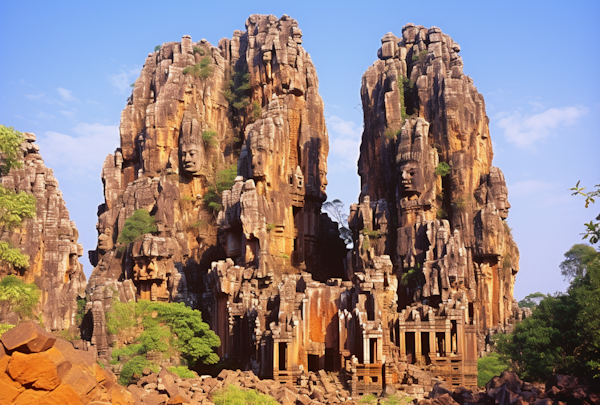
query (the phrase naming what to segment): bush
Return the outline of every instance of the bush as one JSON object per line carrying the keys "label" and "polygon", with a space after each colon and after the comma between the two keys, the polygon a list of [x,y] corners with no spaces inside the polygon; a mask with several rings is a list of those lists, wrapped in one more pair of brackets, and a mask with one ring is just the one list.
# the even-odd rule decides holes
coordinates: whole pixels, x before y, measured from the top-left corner
{"label": "bush", "polygon": [[204,80],[210,77],[213,73],[212,60],[210,56],[204,56],[199,63],[192,66],[189,66],[183,69],[183,74],[188,76],[188,74],[201,79]]}
{"label": "bush", "polygon": [[253,101],[252,104],[252,120],[255,121],[261,118],[262,112],[262,108],[259,102],[257,101]]}
{"label": "bush", "polygon": [[156,52],[160,50],[161,49],[161,45],[156,45],[154,48],[154,52]]}
{"label": "bush", "polygon": [[267,395],[259,393],[254,390],[245,391],[238,387],[230,385],[227,388],[218,390],[213,394],[212,400],[215,405],[243,405],[247,404],[256,405],[278,405],[277,401],[273,398]]}
{"label": "bush", "polygon": [[358,402],[361,404],[377,404],[377,399],[376,395],[372,394],[368,394],[368,395],[362,397],[360,401]]}
{"label": "bush", "polygon": [[503,371],[507,371],[509,368],[509,364],[497,353],[493,352],[482,358],[479,358],[477,362],[478,368],[478,387],[483,387],[495,376],[500,375]]}
{"label": "bush", "polygon": [[137,209],[131,217],[126,220],[122,231],[117,240],[121,245],[127,245],[136,240],[145,234],[158,232],[154,217],[149,214],[145,209]]}
{"label": "bush", "polygon": [[197,46],[194,46],[193,49],[193,53],[196,54],[196,53],[200,55],[200,56],[204,56],[205,55],[205,51],[201,48]]}
{"label": "bush", "polygon": [[360,231],[363,235],[370,237],[369,238],[377,239],[381,237],[380,232],[379,230],[370,230],[366,228],[365,228]]}
{"label": "bush", "polygon": [[237,165],[233,164],[216,172],[214,183],[209,185],[207,193],[203,196],[203,201],[208,210],[215,215],[222,209],[222,203],[221,196],[223,191],[230,189],[235,183],[235,179],[237,176]]}
{"label": "bush", "polygon": [[0,314],[5,315],[11,312],[15,312],[19,316],[19,320],[29,320],[36,319],[34,311],[40,299],[40,289],[33,283],[26,283],[15,275],[10,275],[3,277],[0,281]]}
{"label": "bush", "polygon": [[217,136],[217,132],[216,131],[208,130],[210,131],[206,131],[202,132],[202,138],[204,146],[206,149],[215,148],[218,144]]}
{"label": "bush", "polygon": [[137,326],[137,321],[135,317],[135,307],[136,303],[132,301],[125,303],[119,301],[118,294],[114,294],[111,306],[111,311],[107,312],[106,317],[106,324],[107,332],[111,334],[117,334],[121,331],[124,331],[133,327]]}
{"label": "bush", "polygon": [[25,254],[21,253],[19,249],[15,248],[8,242],[0,241],[0,262],[8,263],[12,268],[19,269],[25,269],[29,267],[29,256]]}
{"label": "bush", "polygon": [[444,177],[450,173],[451,171],[451,167],[448,163],[444,162],[440,162],[435,169],[435,174],[439,176]]}
{"label": "bush", "polygon": [[196,374],[187,367],[185,366],[178,366],[176,367],[172,367],[168,368],[169,371],[174,373],[180,377],[181,378],[195,378]]}
{"label": "bush", "polygon": [[23,134],[11,127],[7,127],[3,125],[0,125],[0,174],[6,174],[13,168],[20,168],[22,164],[19,159],[20,157],[20,146],[24,139]]}
{"label": "bush", "polygon": [[0,185],[0,227],[10,230],[20,225],[24,219],[30,218],[34,218],[36,214],[36,205],[37,201],[34,196],[23,191],[16,193],[14,191],[7,189]]}
{"label": "bush", "polygon": [[120,384],[125,386],[128,385],[132,378],[137,377],[135,378],[141,377],[144,368],[148,368],[157,374],[160,370],[159,366],[149,361],[143,356],[136,356],[124,364],[118,381]]}

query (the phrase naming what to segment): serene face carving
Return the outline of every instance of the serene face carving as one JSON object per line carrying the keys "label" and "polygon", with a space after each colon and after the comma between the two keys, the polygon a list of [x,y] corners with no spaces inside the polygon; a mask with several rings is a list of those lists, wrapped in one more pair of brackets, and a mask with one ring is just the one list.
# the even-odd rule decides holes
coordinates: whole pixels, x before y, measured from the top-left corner
{"label": "serene face carving", "polygon": [[112,233],[112,228],[105,228],[103,232],[99,235],[98,240],[98,249],[105,252],[112,249],[114,244],[113,242]]}
{"label": "serene face carving", "polygon": [[182,155],[183,169],[187,172],[193,174],[198,173],[201,168],[200,160],[200,156],[198,148],[196,145],[189,145],[182,150]]}
{"label": "serene face carving", "polygon": [[422,191],[422,170],[418,162],[414,161],[407,161],[400,164],[400,177],[401,189],[406,193],[414,193]]}
{"label": "serene face carving", "polygon": [[498,209],[500,217],[505,220],[508,216],[508,212],[511,207],[507,197],[507,193],[502,190],[498,196],[495,199],[496,208]]}

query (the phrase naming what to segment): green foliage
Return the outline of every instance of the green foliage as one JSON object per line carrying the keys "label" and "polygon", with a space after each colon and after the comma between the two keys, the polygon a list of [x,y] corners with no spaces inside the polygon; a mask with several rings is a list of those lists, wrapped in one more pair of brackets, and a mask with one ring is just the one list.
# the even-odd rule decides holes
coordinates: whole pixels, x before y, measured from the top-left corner
{"label": "green foliage", "polygon": [[169,367],[168,369],[169,371],[174,373],[180,377],[181,378],[195,378],[196,374],[187,367],[185,366],[178,366],[176,367]]}
{"label": "green foliage", "polygon": [[36,199],[34,196],[23,191],[16,193],[14,191],[7,189],[0,185],[0,227],[6,229],[10,230],[21,224],[24,219],[29,218],[34,218],[36,214]]}
{"label": "green foliage", "polygon": [[561,270],[561,273],[566,279],[571,280],[575,278],[583,278],[586,274],[588,265],[597,259],[597,253],[592,246],[582,244],[574,244],[569,251],[565,253],[565,259],[559,266]]}
{"label": "green foliage", "polygon": [[540,292],[535,292],[537,293],[532,293],[528,295],[522,300],[518,302],[518,307],[521,308],[532,308],[532,309],[538,306],[541,301],[542,300],[547,297],[547,295]]}
{"label": "green foliage", "polygon": [[0,323],[0,338],[3,334],[3,333],[15,327],[17,325],[8,324],[4,323]]}
{"label": "green foliage", "polygon": [[387,129],[384,134],[387,140],[392,140],[396,139],[397,136],[401,134],[401,130],[395,131],[392,129]]}
{"label": "green foliage", "polygon": [[208,210],[215,215],[222,209],[221,201],[221,196],[223,191],[231,188],[235,183],[235,179],[237,176],[237,166],[233,164],[223,169],[216,172],[214,183],[208,186],[208,192],[203,196],[203,201]]}
{"label": "green foliage", "polygon": [[415,62],[424,63],[426,60],[428,54],[428,50],[423,50],[419,53],[414,53],[412,57],[412,61]]}
{"label": "green foliage", "polygon": [[452,208],[458,212],[462,212],[466,209],[468,204],[468,200],[467,199],[463,197],[459,197],[458,199],[451,203]]}
{"label": "green foliage", "polygon": [[96,360],[98,365],[103,369],[107,368],[106,367],[106,365],[102,360],[98,359]]}
{"label": "green foliage", "polygon": [[154,217],[149,214],[145,209],[137,209],[131,217],[126,220],[122,231],[117,240],[121,245],[127,245],[136,240],[145,234],[158,232]]}
{"label": "green foliage", "polygon": [[196,54],[196,53],[200,55],[200,56],[204,56],[205,54],[205,50],[197,46],[194,46],[193,49],[193,53]]}
{"label": "green foliage", "polygon": [[190,75],[200,79],[204,80],[212,76],[213,70],[212,64],[212,60],[210,56],[206,56],[201,59],[201,61],[193,66],[189,66],[183,69],[183,75]]}
{"label": "green foliage", "polygon": [[20,168],[22,164],[19,159],[20,157],[20,146],[24,139],[23,134],[12,127],[7,127],[3,125],[0,125],[0,175],[8,173],[13,168]]}
{"label": "green foliage", "polygon": [[418,280],[422,273],[421,267],[419,263],[414,267],[409,269],[405,272],[403,272],[400,281],[400,285],[406,287],[414,287],[417,283]]}
{"label": "green foliage", "polygon": [[202,138],[204,146],[206,149],[216,148],[218,144],[217,135],[218,135],[216,131],[208,130],[210,131],[206,131],[202,132]]}
{"label": "green foliage", "polygon": [[[585,207],[588,208],[590,203],[595,203],[595,197],[600,196],[600,184],[595,185],[595,190],[587,192],[583,192],[584,189],[585,191],[585,187],[579,188],[580,181],[578,181],[575,187],[569,190],[574,191],[571,195],[581,195],[586,197],[585,203]],[[589,223],[585,223],[586,231],[583,235],[584,240],[589,238],[590,244],[597,244],[600,240],[600,222],[596,222],[590,221]],[[600,215],[596,216],[596,221],[600,221]]]}
{"label": "green foliage", "polygon": [[381,237],[380,231],[378,230],[370,230],[366,228],[364,228],[359,232],[362,234],[370,238],[371,239],[377,239]]}
{"label": "green foliage", "polygon": [[81,335],[80,335],[79,331],[75,331],[70,329],[64,329],[55,334],[62,339],[63,339],[70,342],[81,339]]}
{"label": "green foliage", "polygon": [[112,356],[111,364],[117,364],[120,357],[128,360],[136,356],[141,355],[145,353],[143,350],[144,346],[140,343],[136,343],[121,347],[122,348],[113,349],[111,356]]}
{"label": "green foliage", "polygon": [[443,208],[438,208],[436,211],[436,218],[439,219],[445,219],[447,218],[447,214]]}
{"label": "green foliage", "polygon": [[161,45],[156,45],[154,48],[154,52],[156,52],[160,50],[161,49]]}
{"label": "green foliage", "polygon": [[125,386],[128,385],[132,378],[137,377],[135,378],[141,377],[144,368],[148,368],[157,373],[160,371],[159,366],[151,362],[144,357],[140,355],[133,358],[124,364],[118,381],[120,384]]}
{"label": "green foliage", "polygon": [[290,259],[290,256],[286,254],[280,254],[280,257],[287,260],[288,259]]}
{"label": "green foliage", "polygon": [[133,83],[131,83],[130,86],[131,88],[135,88],[135,82]]}
{"label": "green foliage", "polygon": [[29,256],[25,254],[21,253],[20,249],[13,248],[9,242],[0,241],[0,261],[9,264],[13,268],[25,269],[29,267]]}
{"label": "green foliage", "polygon": [[508,335],[498,335],[497,350],[505,359],[511,359],[512,367],[522,379],[544,381],[555,373],[579,376],[590,376],[600,378],[600,295],[600,253],[596,252],[594,257],[588,259],[585,272],[579,275],[575,275],[566,294],[545,297],[534,310],[532,316],[517,324],[513,333]]}
{"label": "green foliage", "polygon": [[247,404],[254,405],[278,405],[277,401],[273,398],[267,395],[259,393],[254,390],[249,390],[245,391],[238,387],[230,385],[227,388],[218,390],[212,395],[212,400],[215,405],[243,405]]}
{"label": "green foliage", "polygon": [[33,283],[26,283],[15,275],[7,275],[0,280],[0,315],[5,315],[11,312],[15,312],[19,317],[20,320],[24,321],[36,319],[34,312],[40,298],[40,289]]}
{"label": "green foliage", "polygon": [[86,313],[86,302],[87,302],[85,298],[78,297],[76,300],[77,304],[77,312],[76,319],[77,325],[81,325],[81,324]]}
{"label": "green foliage", "polygon": [[436,167],[435,170],[435,174],[439,176],[444,177],[450,173],[451,171],[451,167],[448,163],[444,162],[440,162]]}
{"label": "green foliage", "polygon": [[137,326],[137,321],[135,317],[135,307],[136,303],[132,301],[125,303],[121,303],[116,293],[113,297],[111,305],[111,311],[107,312],[106,317],[106,324],[107,332],[111,334],[117,334],[120,332],[131,328]]}
{"label": "green foliage", "polygon": [[262,108],[259,102],[257,101],[253,101],[252,104],[252,121],[255,121],[261,118],[262,112]]}
{"label": "green foliage", "polygon": [[358,402],[361,404],[377,404],[377,399],[376,395],[372,394],[368,394],[368,395],[362,397],[360,401]]}
{"label": "green foliage", "polygon": [[[250,83],[250,75],[248,72],[238,71],[239,72],[234,72],[233,79],[229,81],[223,91],[223,95],[230,104],[237,110],[245,109],[250,103],[251,86]],[[253,117],[255,112],[255,108],[253,104]],[[260,104],[256,102],[259,108]],[[260,118],[259,114],[256,119]]]}
{"label": "green foliage", "polygon": [[266,227],[267,232],[270,232],[276,228],[276,225],[274,224],[268,223],[267,222]]}
{"label": "green foliage", "polygon": [[477,363],[478,369],[478,381],[477,383],[478,387],[484,387],[494,376],[498,376],[504,371],[508,370],[510,366],[508,362],[504,359],[497,353],[491,351],[487,356],[478,359]]}
{"label": "green foliage", "polygon": [[382,405],[406,405],[413,402],[414,398],[404,395],[396,394],[394,395],[390,395],[383,399],[378,402]]}

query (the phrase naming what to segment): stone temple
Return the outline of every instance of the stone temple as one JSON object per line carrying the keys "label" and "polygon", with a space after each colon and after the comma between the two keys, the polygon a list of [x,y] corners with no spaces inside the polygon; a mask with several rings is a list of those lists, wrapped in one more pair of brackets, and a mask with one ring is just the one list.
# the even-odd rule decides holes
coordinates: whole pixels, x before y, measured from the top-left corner
{"label": "stone temple", "polygon": [[[476,386],[478,355],[486,350],[488,339],[496,331],[510,329],[514,319],[521,316],[512,297],[520,254],[505,221],[510,207],[502,170],[492,166],[492,145],[483,98],[463,70],[459,45],[438,29],[407,24],[398,38],[390,32],[383,37],[376,62],[363,74],[361,91],[364,123],[358,170],[362,188],[358,202],[350,207],[349,223],[354,243],[350,251],[338,236],[337,225],[320,211],[326,198],[328,139],[315,65],[302,45],[302,32],[293,18],[252,14],[246,22],[246,29],[213,45],[184,36],[180,42],[167,43],[149,55],[121,117],[120,148],[106,158],[102,172],[105,200],[98,208],[98,248],[89,255],[95,268],[85,291],[91,298],[82,331],[91,349],[106,357],[115,338],[106,332],[105,317],[115,293],[121,301],[144,299],[185,303],[199,310],[222,341],[219,356],[262,377],[305,386],[310,372],[339,371],[354,396],[381,392],[388,386],[406,390],[428,390],[438,380],[450,386]],[[117,241],[126,220],[138,209],[148,210],[155,218],[159,231],[124,246]],[[225,190],[221,186],[226,173],[236,178]]]}

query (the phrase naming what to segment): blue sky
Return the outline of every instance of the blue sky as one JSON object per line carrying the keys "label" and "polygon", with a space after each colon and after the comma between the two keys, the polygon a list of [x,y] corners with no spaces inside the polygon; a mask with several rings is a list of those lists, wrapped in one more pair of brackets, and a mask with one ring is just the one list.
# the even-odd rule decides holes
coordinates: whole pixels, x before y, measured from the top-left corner
{"label": "blue sky", "polygon": [[[122,110],[148,53],[160,43],[180,40],[187,33],[195,41],[205,38],[215,45],[221,37],[231,37],[235,29],[243,30],[246,17],[255,13],[280,15],[287,14],[299,21],[305,45],[317,69],[330,138],[328,193],[330,199],[339,198],[348,205],[358,199],[359,183],[355,168],[363,123],[359,92],[362,73],[374,62],[382,35],[390,31],[400,37],[402,25],[411,22],[429,27],[436,25],[461,45],[464,69],[485,98],[495,152],[494,165],[505,171],[512,207],[508,220],[521,252],[521,268],[514,291],[517,300],[534,291],[550,293],[567,288],[558,266],[569,247],[580,242],[584,223],[597,216],[600,206],[585,209],[581,198],[571,197],[568,190],[579,180],[588,187],[600,183],[599,158],[600,136],[596,119],[600,111],[600,77],[597,73],[600,60],[600,2],[594,1],[453,1],[427,2],[379,1],[229,2],[180,1],[171,3],[154,1],[0,1],[0,48],[3,54],[0,69],[0,123],[36,134],[46,165],[53,168],[86,251],[96,247],[96,206],[103,202],[100,172],[105,156],[118,146],[118,127]],[[86,257],[80,258],[89,276],[91,269]]]}

